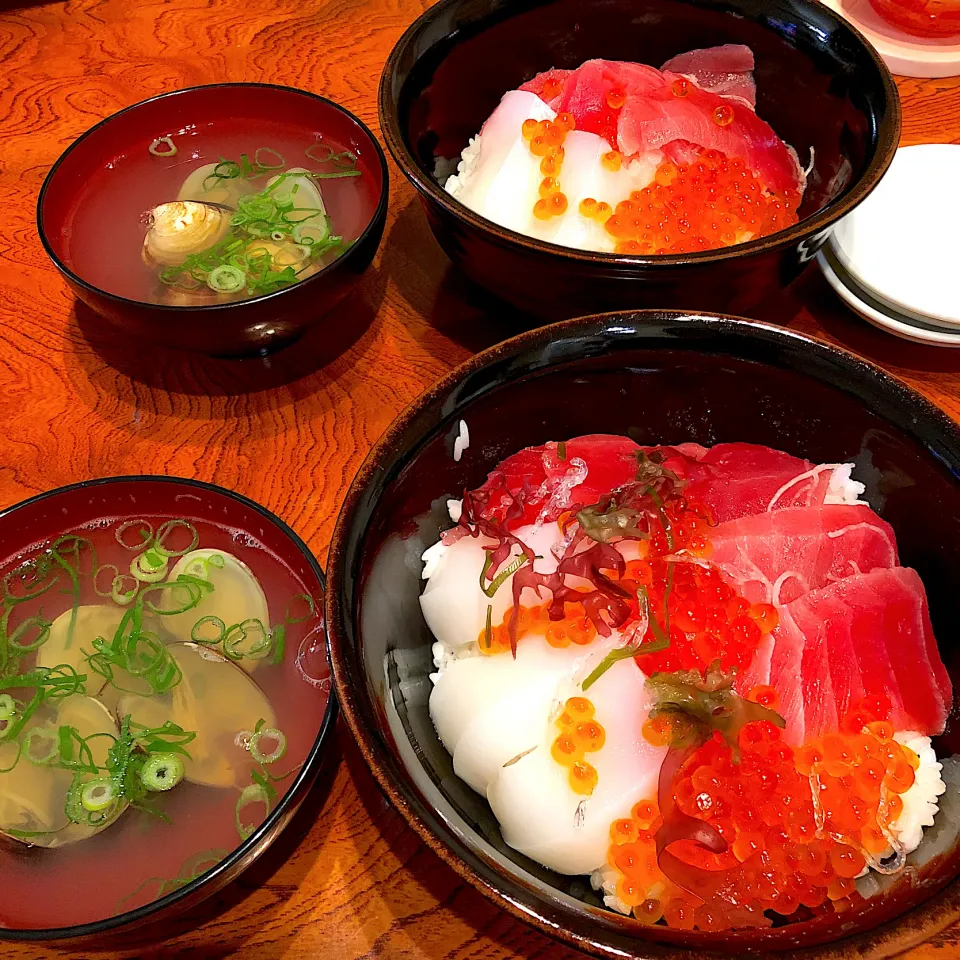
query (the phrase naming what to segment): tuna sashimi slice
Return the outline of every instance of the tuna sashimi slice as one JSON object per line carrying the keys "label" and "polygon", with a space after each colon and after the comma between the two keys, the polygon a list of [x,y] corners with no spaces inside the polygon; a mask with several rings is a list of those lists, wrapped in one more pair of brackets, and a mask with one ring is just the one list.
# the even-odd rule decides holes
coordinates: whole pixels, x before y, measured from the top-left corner
{"label": "tuna sashimi slice", "polygon": [[519,90],[534,93],[547,103],[556,113],[560,110],[559,106],[563,85],[568,77],[576,71],[561,69],[552,69],[538,74],[534,78],[520,86]]}
{"label": "tuna sashimi slice", "polygon": [[824,504],[762,512],[719,524],[708,532],[712,550],[709,559],[740,594],[753,603],[765,602],[779,605],[789,603],[806,593],[852,575],[869,572],[874,569],[899,565],[894,530],[866,504]]}
{"label": "tuna sashimi slice", "polygon": [[704,450],[701,456],[695,457],[677,447],[661,448],[669,453],[665,464],[689,482],[684,494],[705,503],[713,510],[715,522],[720,523],[771,510],[822,504],[827,496],[834,465],[818,466],[784,452],[760,445],[741,443],[723,443]]}
{"label": "tuna sashimi slice", "polygon": [[769,659],[769,672],[754,664],[736,681],[741,691],[758,682],[768,682],[778,690],[781,700],[780,711],[787,723],[785,739],[794,746],[834,730],[851,704],[861,697],[883,694],[891,700],[891,720],[896,730],[916,730],[925,735],[941,734],[952,705],[952,685],[939,655],[931,627],[923,585],[914,570],[892,566],[849,577],[804,596],[782,608]]}
{"label": "tuna sashimi slice", "polygon": [[501,462],[476,493],[488,503],[483,515],[502,522],[514,501],[520,499],[523,509],[522,515],[508,517],[506,527],[511,530],[530,523],[555,521],[564,511],[596,503],[601,496],[634,480],[636,476],[638,445],[627,437],[597,434],[567,440],[562,451],[556,442],[523,449]]}
{"label": "tuna sashimi slice", "polygon": [[741,99],[754,109],[756,104],[756,87],[753,75],[755,60],[752,50],[747,46],[740,44],[727,44],[708,48],[693,50],[674,57],[662,65],[661,71],[683,75],[692,80],[703,89],[719,95]]}

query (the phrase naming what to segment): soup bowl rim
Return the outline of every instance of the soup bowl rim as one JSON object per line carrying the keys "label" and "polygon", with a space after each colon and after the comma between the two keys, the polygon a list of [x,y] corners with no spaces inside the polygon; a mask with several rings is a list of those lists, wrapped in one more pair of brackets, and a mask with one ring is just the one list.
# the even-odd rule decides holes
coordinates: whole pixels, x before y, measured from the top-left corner
{"label": "soup bowl rim", "polygon": [[[790,0],[792,6],[816,10],[818,15],[834,22],[835,26],[848,29],[877,68],[882,84],[886,114],[877,126],[877,148],[869,164],[845,192],[796,224],[768,236],[713,250],[680,254],[634,255],[585,250],[541,240],[502,226],[475,212],[450,194],[422,168],[411,150],[401,127],[399,104],[392,92],[393,75],[411,50],[414,41],[425,28],[463,4],[466,0],[439,0],[418,17],[404,32],[391,50],[381,75],[378,94],[378,107],[380,127],[389,151],[405,176],[424,197],[437,204],[448,214],[487,235],[491,235],[510,249],[521,248],[530,253],[564,258],[571,262],[625,268],[649,268],[716,263],[740,256],[782,250],[828,231],[867,197],[887,171],[899,146],[902,117],[898,89],[890,71],[879,54],[856,27],[832,9],[814,0]],[[491,6],[506,7],[509,0],[491,0]]]}
{"label": "soup bowl rim", "polygon": [[[389,171],[383,149],[377,137],[361,119],[340,104],[319,94],[287,85],[262,82],[227,81],[219,83],[201,84],[166,92],[131,104],[102,119],[82,133],[62,152],[46,175],[37,199],[36,214],[36,228],[44,250],[55,266],[68,280],[94,295],[125,307],[144,308],[181,315],[196,312],[207,314],[271,302],[294,289],[301,291],[338,269],[362,251],[368,238],[385,218],[388,202]],[[122,116],[159,101],[205,90],[219,88],[260,88],[299,95],[318,101],[343,114],[370,139],[378,162],[380,197],[363,230],[350,247],[311,276],[270,293],[215,304],[165,304],[127,297],[107,291],[86,280],[64,262],[54,249],[44,222],[44,205],[46,196],[59,169],[73,151],[103,128]]]}
{"label": "soup bowl rim", "polygon": [[[235,877],[229,876],[252,851],[254,860],[266,850],[256,850],[266,839],[268,848],[287,825],[283,822],[302,801],[316,777],[318,767],[333,732],[340,711],[336,691],[332,688],[314,741],[298,774],[274,808],[248,838],[242,841],[225,857],[192,881],[164,896],[141,906],[109,917],[70,926],[42,928],[13,928],[0,926],[0,941],[47,941],[85,938],[102,934],[133,924],[141,925],[151,917],[187,898],[211,883],[218,889]],[[198,489],[233,500],[258,514],[293,544],[321,585],[325,597],[327,585],[324,571],[304,541],[286,522],[251,498],[206,481],[167,475],[138,474],[109,476],[68,484],[34,495],[0,510],[0,525],[11,514],[74,491],[91,490],[121,483],[164,483]],[[323,619],[321,623],[326,640],[326,625]],[[241,871],[252,865],[253,859]],[[329,657],[329,639],[326,643]]]}
{"label": "soup bowl rim", "polygon": [[[732,947],[687,947],[642,935],[639,921],[613,914],[624,926],[618,937],[636,936],[636,955],[611,945],[603,928],[579,930],[573,924],[589,918],[575,906],[556,906],[556,916],[550,917],[546,899],[519,878],[509,864],[492,863],[420,793],[400,754],[368,723],[367,716],[382,717],[384,711],[366,687],[366,672],[358,648],[363,634],[354,617],[361,593],[355,593],[353,609],[347,604],[346,584],[358,581],[374,508],[364,501],[374,483],[388,488],[415,459],[427,438],[440,428],[436,423],[401,447],[404,436],[420,414],[443,403],[443,423],[474,401],[518,379],[577,362],[577,356],[543,356],[544,349],[588,338],[607,337],[605,353],[619,349],[609,342],[621,336],[642,349],[643,331],[656,329],[665,336],[667,323],[684,323],[705,335],[766,341],[810,349],[854,379],[853,385],[797,371],[859,397],[871,409],[873,404],[861,391],[867,383],[911,412],[917,432],[935,430],[938,441],[950,445],[960,463],[960,425],[913,387],[858,354],[819,338],[768,323],[717,312],[649,309],[612,311],[556,322],[518,335],[475,354],[440,379],[404,408],[378,439],[354,476],[337,519],[328,554],[328,587],[325,598],[331,668],[342,713],[371,772],[398,811],[430,848],[462,878],[497,906],[549,936],[600,958],[648,957],[674,957],[692,950],[703,958],[729,956]],[[857,957],[887,958],[940,932],[960,917],[960,877],[951,878],[938,892],[880,924],[817,944],[796,946],[775,942],[755,948],[757,956],[785,956],[847,960],[846,946],[864,950]],[[894,928],[909,917],[918,933],[910,942],[887,949]],[[504,365],[488,382],[470,385],[471,379],[498,364]],[[683,350],[683,338],[676,338],[677,349]],[[531,360],[536,350],[541,351],[538,363]],[[361,522],[360,510],[370,510]]]}

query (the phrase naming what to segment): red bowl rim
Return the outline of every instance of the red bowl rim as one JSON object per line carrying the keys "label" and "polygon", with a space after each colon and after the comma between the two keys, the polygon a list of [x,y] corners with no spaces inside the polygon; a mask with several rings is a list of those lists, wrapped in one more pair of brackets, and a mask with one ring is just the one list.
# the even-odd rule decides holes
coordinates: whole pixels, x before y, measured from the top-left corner
{"label": "red bowl rim", "polygon": [[[861,203],[877,185],[891,164],[899,145],[902,117],[898,89],[890,71],[879,54],[854,25],[825,5],[815,0],[791,0],[791,7],[806,8],[809,14],[831,21],[835,27],[848,30],[875,64],[882,82],[887,112],[877,129],[877,149],[868,166],[846,194],[790,227],[765,237],[722,248],[695,253],[642,256],[583,250],[536,239],[499,225],[478,214],[450,195],[431,177],[424,173],[408,146],[400,125],[396,101],[391,91],[391,77],[401,62],[409,59],[411,46],[419,31],[439,20],[450,22],[454,11],[465,0],[439,0],[410,25],[393,47],[381,75],[378,95],[380,128],[390,153],[404,174],[419,192],[453,216],[508,247],[520,247],[542,255],[562,257],[568,261],[629,268],[670,267],[688,264],[709,264],[751,254],[775,251],[811,239],[824,241],[835,223]],[[807,259],[812,259],[819,244],[815,243]],[[499,6],[506,7],[512,0],[499,0]]]}
{"label": "red bowl rim", "polygon": [[[135,909],[95,921],[63,927],[18,929],[0,926],[0,941],[39,941],[84,938],[103,934],[131,924],[139,925],[152,916],[181,901],[192,897],[203,887],[209,887],[200,897],[210,896],[233,878],[229,875],[237,865],[246,860],[241,872],[250,866],[278,836],[302,801],[315,780],[323,752],[333,733],[339,712],[336,690],[331,686],[328,701],[313,744],[299,772],[284,795],[258,828],[215,865],[181,888]],[[121,475],[84,481],[59,487],[22,500],[0,511],[0,523],[11,514],[73,491],[97,488],[122,483],[166,483],[194,488],[235,501],[258,514],[283,534],[299,551],[326,594],[326,577],[319,563],[305,543],[287,523],[252,499],[217,485],[194,479],[160,475]],[[326,636],[325,621],[321,622]]]}
{"label": "red bowl rim", "polygon": [[[282,296],[293,289],[301,289],[338,269],[362,248],[366,239],[385,218],[389,196],[389,175],[385,155],[377,137],[357,116],[333,100],[311,92],[284,85],[255,82],[225,82],[223,83],[194,85],[165,93],[132,104],[106,117],[80,135],[58,158],[46,176],[38,196],[36,218],[37,231],[45,252],[57,268],[68,280],[94,295],[124,306],[149,309],[173,314],[198,312],[204,314],[230,310],[241,306],[260,305]],[[133,299],[106,291],[86,281],[70,268],[53,249],[43,223],[43,213],[46,194],[61,165],[75,149],[98,131],[123,115],[161,100],[195,93],[200,90],[250,88],[257,87],[295,94],[319,101],[346,116],[367,136],[374,147],[379,166],[381,192],[379,201],[365,228],[350,247],[315,274],[288,287],[247,299],[213,304],[184,305],[162,304]]]}

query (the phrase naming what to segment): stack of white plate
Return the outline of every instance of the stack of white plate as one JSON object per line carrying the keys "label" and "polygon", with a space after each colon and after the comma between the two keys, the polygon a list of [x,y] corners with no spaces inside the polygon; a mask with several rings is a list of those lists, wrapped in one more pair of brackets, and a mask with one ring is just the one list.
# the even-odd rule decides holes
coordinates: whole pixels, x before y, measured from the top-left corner
{"label": "stack of white plate", "polygon": [[876,326],[914,342],[960,348],[960,144],[936,144],[901,148],[884,178],[867,200],[840,222],[818,256],[824,275],[837,294],[858,314]]}

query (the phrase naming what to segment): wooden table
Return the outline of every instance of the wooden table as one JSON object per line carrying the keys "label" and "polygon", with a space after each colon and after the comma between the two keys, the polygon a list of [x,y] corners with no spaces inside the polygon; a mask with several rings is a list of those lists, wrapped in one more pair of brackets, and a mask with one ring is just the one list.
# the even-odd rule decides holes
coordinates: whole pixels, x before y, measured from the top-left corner
{"label": "wooden table", "polygon": [[[413,191],[393,168],[391,206],[383,248],[359,290],[331,320],[343,333],[309,338],[295,349],[268,359],[237,364],[163,355],[131,344],[123,350],[87,340],[66,287],[43,253],[34,226],[35,199],[45,174],[61,151],[94,122],[136,101],[178,87],[231,80],[269,81],[302,87],[335,98],[377,130],[376,91],[381,65],[404,28],[428,5],[427,0],[83,0],[21,7],[0,2],[0,508],[63,483],[123,473],[167,473],[213,481],[252,497],[285,518],[322,558],[347,486],[371,444],[405,404],[458,362],[512,332],[488,314],[433,242]],[[163,945],[143,945],[108,954],[69,950],[70,957],[216,957],[423,960],[505,960],[511,958],[566,960],[575,956],[498,911],[431,854],[384,800],[343,728],[338,752],[301,814],[270,854],[234,886],[176,925]],[[850,347],[899,375],[960,419],[960,353],[910,345],[876,331],[844,310],[813,269],[794,288],[775,319]],[[940,81],[903,80],[904,142],[960,141],[960,79]],[[960,928],[909,954],[914,960],[960,955]],[[7,945],[0,956],[23,960],[66,955],[52,948]]]}

